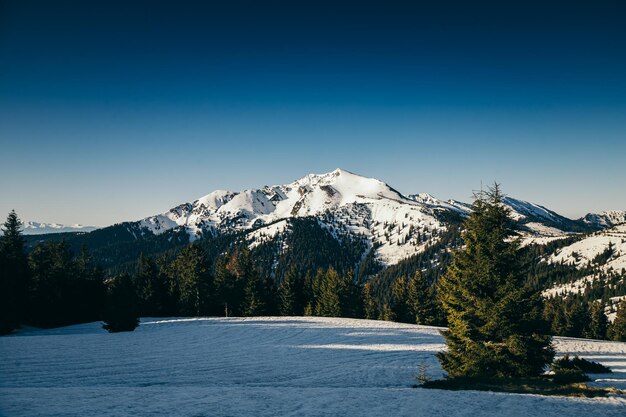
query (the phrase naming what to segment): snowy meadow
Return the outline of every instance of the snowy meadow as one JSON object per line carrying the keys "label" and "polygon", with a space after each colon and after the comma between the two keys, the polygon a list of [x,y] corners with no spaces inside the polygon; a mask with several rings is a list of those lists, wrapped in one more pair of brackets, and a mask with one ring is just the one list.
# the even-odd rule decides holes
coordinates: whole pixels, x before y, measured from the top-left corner
{"label": "snowy meadow", "polygon": [[[441,378],[443,374],[434,355],[445,347],[438,328],[379,321],[309,317],[257,317],[237,318],[144,319],[135,332],[110,334],[103,330],[99,322],[47,330],[26,330],[0,339],[0,416],[171,415],[205,416],[342,415],[391,416],[534,416],[625,415],[626,398],[618,396],[588,399],[466,391],[446,391],[414,388],[419,365],[426,364],[429,378]],[[610,386],[626,389],[626,343],[577,339],[554,338],[558,354],[570,353],[603,363],[614,369],[612,374],[592,375],[592,386]]]}

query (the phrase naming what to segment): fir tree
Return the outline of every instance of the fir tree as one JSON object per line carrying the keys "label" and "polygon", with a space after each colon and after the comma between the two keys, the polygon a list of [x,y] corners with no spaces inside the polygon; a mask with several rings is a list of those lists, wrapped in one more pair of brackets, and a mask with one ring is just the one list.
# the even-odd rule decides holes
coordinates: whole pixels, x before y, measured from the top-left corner
{"label": "fir tree", "polygon": [[162,277],[159,273],[159,270],[154,259],[144,256],[142,252],[137,261],[137,267],[133,279],[139,303],[140,314],[144,316],[158,316],[162,314],[163,310],[163,299],[165,288],[161,281]]}
{"label": "fir tree", "polygon": [[317,297],[316,296],[317,303],[315,311],[317,316],[332,317],[339,317],[342,315],[341,296],[344,290],[344,284],[336,271],[332,267],[327,270],[318,272],[316,277]]}
{"label": "fir tree", "polygon": [[218,303],[224,315],[229,316],[243,315],[244,295],[249,276],[253,267],[248,248],[244,248],[236,251],[230,254],[225,254],[217,260],[215,271],[215,285],[218,299]]}
{"label": "fir tree", "polygon": [[297,273],[295,268],[290,268],[283,279],[283,280],[278,289],[279,313],[284,316],[290,316],[297,315],[296,310],[297,296],[296,292],[297,280]]}
{"label": "fir tree", "polygon": [[25,321],[29,275],[27,258],[24,248],[24,239],[22,235],[22,224],[15,211],[11,211],[2,227],[3,235],[0,241],[0,334],[9,333]]}
{"label": "fir tree", "polygon": [[363,318],[368,319],[376,319],[378,316],[378,309],[372,293],[372,286],[371,282],[366,282],[362,288]]}
{"label": "fir tree", "polygon": [[75,323],[81,321],[76,319],[75,298],[82,296],[76,290],[78,278],[77,270],[71,250],[65,242],[49,242],[37,245],[29,255],[29,266],[32,275],[30,297],[30,323],[39,327],[49,327],[60,326]]}
{"label": "fir tree", "polygon": [[180,314],[186,316],[198,316],[203,314],[207,314],[211,299],[212,282],[213,280],[210,272],[209,263],[203,250],[197,245],[190,245],[181,251],[172,263],[170,269],[170,273],[177,282]]}
{"label": "fir tree", "polygon": [[591,322],[586,336],[593,339],[605,339],[607,335],[608,320],[604,311],[604,306],[602,302],[593,302],[591,310]]}
{"label": "fir tree", "polygon": [[248,316],[259,316],[265,314],[267,311],[267,296],[266,289],[262,280],[256,270],[249,270],[247,278],[244,292],[243,311],[243,315]]}
{"label": "fir tree", "polygon": [[116,332],[133,331],[139,324],[139,320],[136,295],[134,289],[131,278],[125,273],[114,278],[108,282],[108,287],[106,304],[103,316],[103,328],[110,332]]}
{"label": "fir tree", "polygon": [[555,355],[542,316],[543,307],[541,297],[537,292],[525,285],[525,275],[520,263],[518,239],[510,239],[513,235],[511,227],[508,208],[500,202],[503,197],[497,184],[488,191],[477,194],[470,216],[465,223],[464,241],[466,246],[455,253],[453,261],[446,274],[439,282],[438,294],[448,319],[448,330],[442,332],[448,345],[448,351],[439,353],[438,357],[449,378],[462,377],[538,376]]}
{"label": "fir tree", "polygon": [[617,341],[626,342],[626,301],[621,301],[618,306],[615,319],[609,328],[609,335],[612,340]]}
{"label": "fir tree", "polygon": [[412,309],[409,300],[409,286],[406,278],[403,276],[397,279],[396,279],[392,286],[391,303],[391,308],[396,321],[407,323],[415,323],[415,318],[412,314]]}
{"label": "fir tree", "polygon": [[584,337],[588,331],[588,327],[591,321],[591,318],[587,303],[580,300],[573,300],[567,304],[567,308],[565,312],[566,326],[563,335],[570,337]]}
{"label": "fir tree", "polygon": [[395,321],[395,317],[392,309],[389,305],[389,304],[385,303],[383,306],[382,310],[381,310],[378,318],[379,320],[390,321]]}
{"label": "fir tree", "polygon": [[412,315],[415,319],[415,323],[425,325],[434,325],[437,321],[437,308],[435,298],[435,296],[427,282],[418,271],[408,285],[408,302]]}

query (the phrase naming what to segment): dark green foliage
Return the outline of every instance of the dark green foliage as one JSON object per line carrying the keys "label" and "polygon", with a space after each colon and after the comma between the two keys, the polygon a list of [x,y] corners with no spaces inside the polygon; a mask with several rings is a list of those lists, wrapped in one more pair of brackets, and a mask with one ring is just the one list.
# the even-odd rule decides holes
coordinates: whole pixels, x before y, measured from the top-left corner
{"label": "dark green foliage", "polygon": [[567,384],[584,382],[589,381],[589,377],[582,370],[578,369],[565,368],[561,368],[554,371],[554,372],[550,377],[550,379],[559,384]]}
{"label": "dark green foliage", "polygon": [[611,373],[612,371],[607,367],[597,362],[589,361],[583,358],[576,356],[572,359],[570,359],[569,355],[565,355],[565,356],[561,358],[554,361],[552,368],[555,372],[560,371],[565,369],[570,370],[577,370],[586,373]]}
{"label": "dark green foliage", "polygon": [[508,377],[533,376],[541,374],[554,355],[547,327],[542,319],[543,303],[538,293],[525,284],[525,277],[518,252],[520,242],[510,239],[513,235],[508,210],[501,202],[502,195],[497,184],[493,189],[477,195],[471,216],[465,223],[464,248],[455,252],[453,261],[446,274],[439,282],[438,294],[447,316],[449,329],[443,332],[449,351],[437,354],[449,378],[466,377]]}
{"label": "dark green foliage", "polygon": [[340,317],[342,314],[342,305],[341,303],[342,293],[346,291],[345,281],[341,279],[338,273],[334,269],[330,268],[325,271],[321,270],[317,273],[314,282],[316,307],[315,308],[315,315],[329,317]]}
{"label": "dark green foliage", "polygon": [[288,316],[303,315],[303,297],[302,290],[303,282],[299,279],[296,268],[291,268],[286,274],[278,289],[279,313],[284,316]]}
{"label": "dark green foliage", "polygon": [[579,371],[562,371],[554,375],[542,377],[504,378],[476,378],[462,377],[450,379],[428,381],[422,385],[423,388],[457,390],[473,390],[497,392],[518,393],[542,395],[550,395],[580,397],[605,397],[619,392],[612,388],[593,388],[581,383],[587,381],[588,377]]}
{"label": "dark green foliage", "polygon": [[392,287],[391,308],[395,322],[396,321],[407,323],[415,323],[415,317],[413,311],[412,300],[409,300],[409,283],[405,277],[400,277],[393,283]]}
{"label": "dark green foliage", "polygon": [[102,308],[104,294],[103,277],[100,269],[92,265],[90,258],[86,251],[82,251],[78,259],[75,259],[71,250],[62,240],[60,243],[50,242],[36,246],[29,256],[29,264],[32,278],[29,294],[29,300],[30,308],[28,322],[34,325],[44,327],[51,327],[98,320]]}
{"label": "dark green foliage", "polygon": [[166,275],[169,285],[169,295],[172,299],[177,300],[178,314],[185,316],[195,316],[209,314],[210,309],[213,304],[213,278],[210,268],[210,264],[202,248],[197,245],[190,245],[184,249],[180,253],[166,268]]}
{"label": "dark green foliage", "polygon": [[439,309],[436,302],[436,294],[421,274],[417,271],[414,277],[409,281],[408,288],[408,303],[414,323],[425,325],[434,325],[442,321],[438,318]]}
{"label": "dark green foliage", "polygon": [[591,321],[588,327],[588,331],[586,337],[594,339],[605,339],[607,336],[608,320],[604,311],[604,307],[602,302],[594,302],[591,307]]}
{"label": "dark green foliage", "polygon": [[27,303],[27,293],[29,282],[29,274],[27,260],[24,247],[24,239],[22,235],[22,223],[16,213],[12,211],[3,225],[3,235],[0,241],[0,334],[6,334],[18,327],[25,319]]}
{"label": "dark green foliage", "polygon": [[111,333],[116,332],[120,332],[133,331],[139,324],[138,305],[136,296],[130,275],[122,274],[107,282],[107,292],[105,308],[103,314],[103,328]]}
{"label": "dark green foliage", "polygon": [[268,302],[270,298],[270,288],[268,288],[267,284],[259,275],[255,268],[252,268],[246,278],[246,283],[244,291],[243,310],[243,316],[259,316],[268,314],[269,310]]}
{"label": "dark green foliage", "polygon": [[366,282],[362,288],[362,294],[363,316],[364,319],[377,319],[379,315],[378,308],[373,296],[372,285],[370,282]]}
{"label": "dark green foliage", "polygon": [[609,327],[609,336],[612,340],[617,341],[626,342],[626,301],[621,301],[619,305],[618,305],[616,317],[612,324]]}
{"label": "dark green foliage", "polygon": [[136,272],[133,277],[133,281],[138,299],[140,316],[161,316],[164,311],[164,298],[166,290],[166,285],[163,275],[159,273],[159,269],[154,259],[140,254],[137,264]]}
{"label": "dark green foliage", "polygon": [[89,233],[62,233],[32,236],[27,236],[27,247],[32,250],[37,244],[64,241],[73,252],[77,253],[83,246],[87,248],[91,254],[94,263],[104,268],[109,275],[125,272],[131,274],[135,272],[137,261],[141,253],[145,256],[160,256],[177,252],[189,244],[189,237],[184,228],[176,228],[157,235],[141,228],[140,224],[127,222],[96,230]]}

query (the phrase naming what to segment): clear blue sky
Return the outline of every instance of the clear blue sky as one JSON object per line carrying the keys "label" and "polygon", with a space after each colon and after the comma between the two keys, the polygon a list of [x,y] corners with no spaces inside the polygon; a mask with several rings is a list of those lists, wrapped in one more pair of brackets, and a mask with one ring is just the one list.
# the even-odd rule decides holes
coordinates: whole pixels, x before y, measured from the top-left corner
{"label": "clear blue sky", "polygon": [[0,215],[14,208],[24,220],[101,225],[142,218],[219,189],[237,190],[291,181],[310,172],[322,173],[338,167],[383,180],[404,193],[429,192],[437,197],[467,200],[481,182],[499,181],[508,195],[536,202],[574,218],[593,211],[626,208],[626,6],[622,1],[595,1],[580,9],[575,2],[445,2],[267,2],[51,1],[6,0],[0,3]]}

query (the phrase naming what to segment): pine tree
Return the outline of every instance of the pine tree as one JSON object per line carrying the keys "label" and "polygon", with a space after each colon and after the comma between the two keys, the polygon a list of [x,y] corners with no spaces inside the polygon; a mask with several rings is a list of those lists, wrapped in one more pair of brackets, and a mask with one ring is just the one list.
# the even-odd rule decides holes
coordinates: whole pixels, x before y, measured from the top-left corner
{"label": "pine tree", "polygon": [[203,314],[207,314],[211,300],[211,295],[213,279],[205,252],[197,245],[190,245],[181,251],[172,263],[170,269],[170,273],[177,282],[180,314],[186,316],[198,316]]}
{"label": "pine tree", "polygon": [[248,316],[259,316],[267,313],[267,298],[266,289],[262,280],[256,270],[250,270],[248,273],[247,280],[244,292],[243,311],[243,315]]}
{"label": "pine tree", "polygon": [[385,303],[382,310],[381,310],[378,318],[379,320],[388,321],[395,321],[395,316],[392,309],[389,305],[389,304]]}
{"label": "pine tree", "polygon": [[39,327],[49,327],[60,326],[80,322],[76,319],[75,298],[80,296],[76,290],[77,272],[76,264],[73,259],[73,255],[69,247],[65,242],[47,242],[36,246],[29,255],[29,266],[32,275],[30,297],[30,323]]}
{"label": "pine tree", "polygon": [[564,333],[565,336],[582,338],[588,331],[588,327],[591,321],[591,318],[587,303],[579,300],[572,300],[565,305],[567,307],[565,312],[566,326]]}
{"label": "pine tree", "polygon": [[342,313],[341,297],[344,291],[344,283],[337,272],[331,267],[328,270],[319,272],[316,277],[318,295],[316,296],[317,303],[315,312],[317,316],[330,317],[340,317]]}
{"label": "pine tree", "polygon": [[378,318],[378,309],[372,293],[372,286],[371,282],[367,282],[363,285],[362,292],[363,316],[363,318],[372,320]]}
{"label": "pine tree", "polygon": [[403,276],[394,281],[392,286],[391,303],[391,308],[396,321],[407,323],[415,323],[415,318],[412,314],[412,310],[409,301],[409,286],[406,278]]}
{"label": "pine tree", "polygon": [[437,320],[437,308],[435,298],[435,296],[427,282],[418,271],[408,285],[408,303],[416,324],[429,325],[435,324]]}
{"label": "pine tree", "polygon": [[604,339],[607,337],[607,333],[608,321],[604,311],[604,306],[602,302],[593,302],[591,310],[591,321],[588,332],[586,336],[590,338],[597,339]]}
{"label": "pine tree", "polygon": [[162,314],[163,310],[162,306],[165,288],[161,280],[162,277],[159,273],[157,265],[154,259],[144,256],[142,252],[137,261],[137,267],[133,279],[138,299],[140,312],[141,316],[158,316]]}
{"label": "pine tree", "polygon": [[248,277],[253,266],[250,258],[250,254],[248,248],[242,248],[230,254],[226,254],[220,257],[216,263],[215,274],[215,286],[217,294],[218,302],[222,314],[229,316],[238,316],[243,314],[245,289],[248,282]]}
{"label": "pine tree", "polygon": [[621,301],[618,306],[615,319],[609,328],[609,333],[611,340],[617,341],[626,342],[626,301]]}
{"label": "pine tree", "polygon": [[103,316],[103,328],[111,333],[116,332],[133,331],[139,324],[138,308],[136,296],[131,278],[125,273],[114,278],[108,282],[108,287],[106,304]]}
{"label": "pine tree", "polygon": [[290,268],[283,279],[283,280],[278,289],[279,309],[279,313],[284,316],[290,316],[297,315],[296,311],[297,305],[297,296],[296,292],[297,280],[297,273],[295,268]]}
{"label": "pine tree", "polygon": [[24,239],[22,235],[22,224],[15,211],[11,211],[3,227],[3,236],[0,240],[0,334],[6,334],[18,327],[26,318],[27,294],[29,282],[29,274],[27,258],[24,248]]}
{"label": "pine tree", "polygon": [[501,201],[503,197],[497,184],[486,192],[477,193],[470,217],[466,220],[463,238],[466,246],[454,254],[453,261],[446,274],[439,282],[438,293],[449,323],[448,330],[442,332],[448,345],[448,351],[439,353],[438,357],[449,378],[464,377],[538,376],[555,355],[542,317],[543,305],[540,295],[525,284],[525,276],[518,253],[519,239],[509,239],[514,236],[508,209]]}

